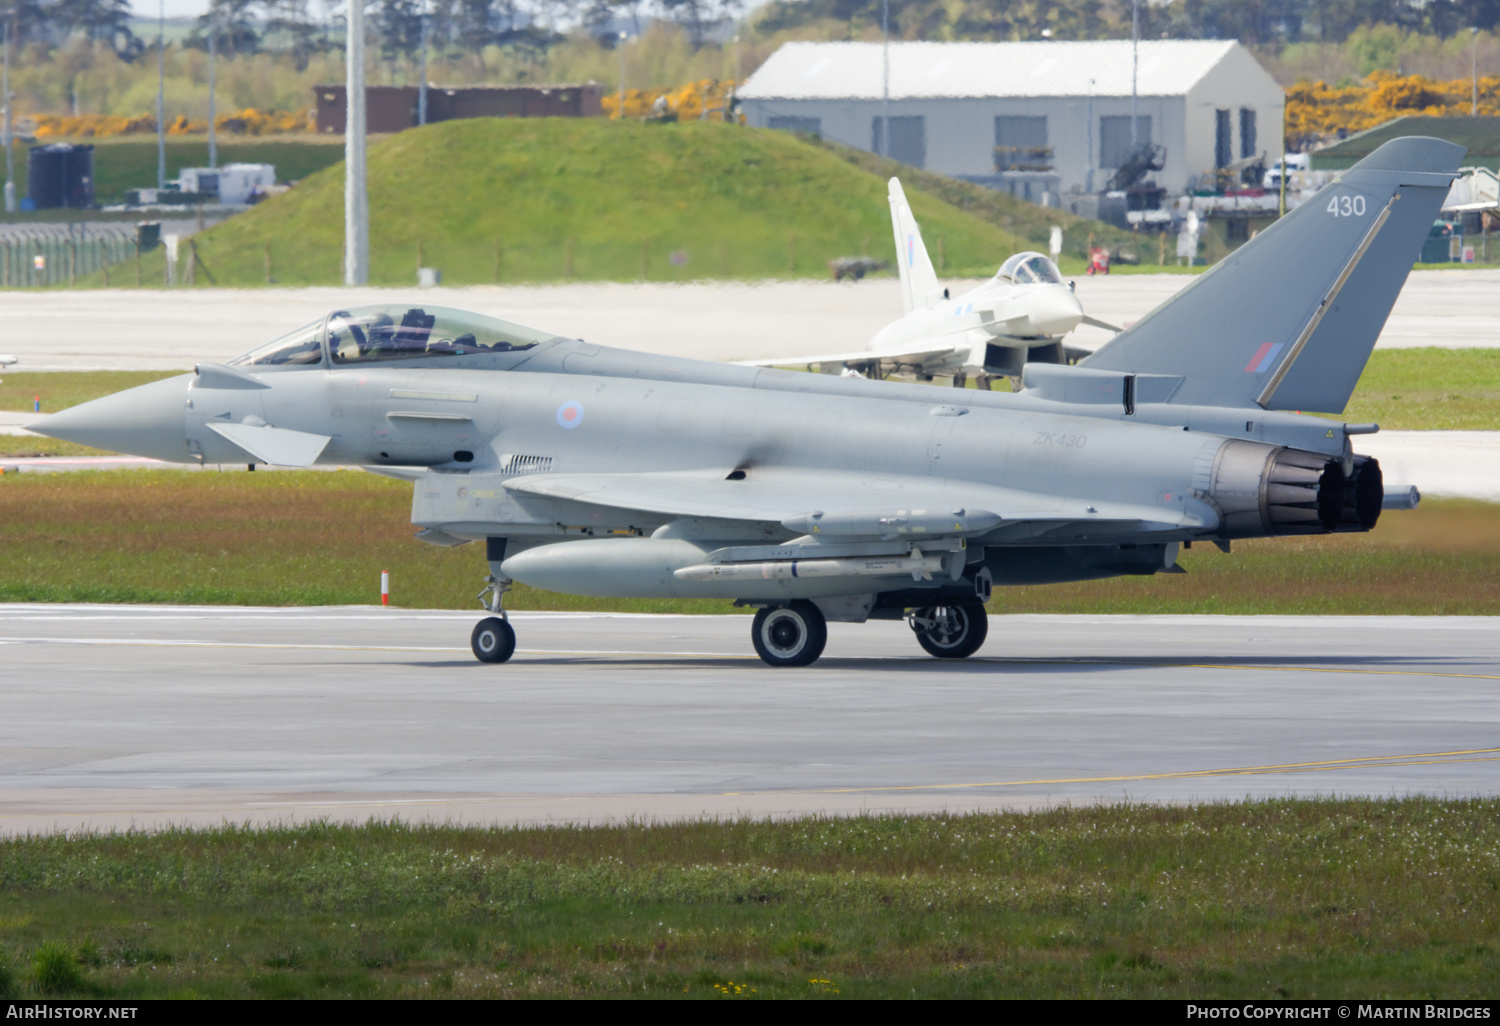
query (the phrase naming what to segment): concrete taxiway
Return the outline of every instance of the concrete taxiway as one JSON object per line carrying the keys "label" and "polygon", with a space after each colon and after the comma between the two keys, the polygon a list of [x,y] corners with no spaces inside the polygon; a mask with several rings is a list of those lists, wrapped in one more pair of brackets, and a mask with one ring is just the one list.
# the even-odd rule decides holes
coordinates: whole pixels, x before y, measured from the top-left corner
{"label": "concrete taxiway", "polygon": [[750,654],[748,618],[517,613],[518,655],[503,667],[475,663],[466,644],[476,613],[366,609],[5,605],[0,618],[0,832],[386,816],[443,821],[512,823],[901,810],[971,810],[1128,800],[1175,802],[1277,795],[1500,795],[1500,619],[1484,618],[994,616],[983,656],[951,664],[924,657],[904,624],[832,625],[825,659],[807,670],[770,670]]}
{"label": "concrete taxiway", "polygon": [[[21,358],[16,371],[107,369],[187,370],[200,360],[225,361],[344,305],[392,302],[459,307],[602,344],[650,352],[717,360],[747,360],[854,350],[902,313],[898,282],[884,277],[853,283],[808,282],[645,284],[608,283],[419,289],[343,288],[20,291],[5,294],[6,352]],[[1500,269],[1413,271],[1381,335],[1380,347],[1486,347],[1500,345],[1500,324],[1490,299],[1500,282]],[[1077,277],[1077,291],[1087,313],[1113,324],[1128,325],[1197,278],[1179,273]],[[1082,326],[1069,341],[1091,349],[1109,339],[1109,332]],[[956,295],[978,282],[949,282]]]}

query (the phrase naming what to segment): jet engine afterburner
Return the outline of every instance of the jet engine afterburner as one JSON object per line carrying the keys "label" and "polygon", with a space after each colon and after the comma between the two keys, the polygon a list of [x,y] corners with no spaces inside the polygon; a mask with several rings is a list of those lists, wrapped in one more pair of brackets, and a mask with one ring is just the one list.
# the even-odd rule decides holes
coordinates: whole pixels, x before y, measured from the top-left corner
{"label": "jet engine afterburner", "polygon": [[1205,497],[1219,509],[1222,519],[1221,534],[1226,538],[1370,531],[1379,519],[1384,495],[1383,477],[1378,462],[1371,457],[1352,456],[1352,472],[1346,474],[1344,460],[1327,455],[1233,439],[1219,448],[1212,461],[1211,484]]}

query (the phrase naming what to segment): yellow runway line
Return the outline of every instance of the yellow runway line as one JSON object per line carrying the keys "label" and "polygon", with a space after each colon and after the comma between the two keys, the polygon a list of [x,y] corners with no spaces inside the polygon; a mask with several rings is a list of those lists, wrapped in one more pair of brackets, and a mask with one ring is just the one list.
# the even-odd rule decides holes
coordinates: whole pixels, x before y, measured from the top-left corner
{"label": "yellow runway line", "polygon": [[1469,679],[1500,680],[1500,675],[1471,674],[1413,670],[1373,669],[1335,667],[1273,666],[1252,666],[1229,664],[1152,664],[1184,668],[1229,669],[1257,669],[1261,670],[1324,673],[1336,673],[1413,676]]}
{"label": "yellow runway line", "polygon": [[[1332,769],[1356,769],[1472,762],[1500,761],[1500,747],[1446,752],[1362,757],[1327,761],[1167,772],[1162,773],[970,783],[817,789],[798,793],[853,793],[969,789],[987,787],[1008,787],[1119,782],[1301,772]],[[726,792],[727,796],[751,792]],[[1487,756],[1483,758],[1458,758],[1463,756]]]}
{"label": "yellow runway line", "polygon": [[1318,667],[1287,665],[1229,664],[1205,664],[1138,660],[1126,658],[1014,659],[1002,657],[988,658],[980,657],[970,662],[1020,666],[1034,665],[1041,666],[1117,666],[1137,668],[1184,669],[1259,670],[1285,672],[1332,673],[1433,677],[1490,680],[1500,680],[1500,675],[1455,673],[1436,671],[1356,668],[1352,667]]}

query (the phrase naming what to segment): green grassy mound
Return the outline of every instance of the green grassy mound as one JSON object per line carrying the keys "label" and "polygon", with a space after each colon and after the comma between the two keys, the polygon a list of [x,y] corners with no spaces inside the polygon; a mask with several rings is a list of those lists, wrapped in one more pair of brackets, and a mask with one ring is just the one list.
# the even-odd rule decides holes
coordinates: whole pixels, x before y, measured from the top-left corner
{"label": "green grassy mound", "polygon": [[[884,179],[823,148],[786,134],[711,123],[653,125],[574,119],[476,119],[442,123],[401,133],[370,146],[371,284],[415,285],[418,265],[439,268],[447,285],[525,281],[826,277],[829,259],[864,253],[887,260],[895,258]],[[337,284],[341,279],[344,214],[342,163],[310,175],[296,189],[194,237],[202,268],[195,275],[195,284],[256,285],[271,277],[279,284]],[[914,190],[910,197],[935,259],[948,275],[991,274],[1010,251],[1037,243],[932,195]],[[1025,204],[994,194],[985,210],[1015,208],[1017,229],[1035,227],[1018,212]],[[145,280],[161,281],[160,251],[146,260]]]}

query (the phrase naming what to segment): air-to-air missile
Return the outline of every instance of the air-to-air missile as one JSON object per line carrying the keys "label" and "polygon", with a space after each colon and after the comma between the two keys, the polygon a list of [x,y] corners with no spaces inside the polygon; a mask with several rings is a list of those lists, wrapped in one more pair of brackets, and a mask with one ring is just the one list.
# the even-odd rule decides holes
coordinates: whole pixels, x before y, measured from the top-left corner
{"label": "air-to-air missile", "polygon": [[516,642],[501,603],[513,581],[578,595],[718,598],[757,608],[751,640],[771,666],[809,665],[824,649],[827,622],[907,618],[925,650],[941,658],[969,657],[984,642],[991,587],[1173,572],[1180,546],[1259,537],[1371,530],[1384,509],[1413,507],[1416,489],[1385,487],[1376,461],[1354,453],[1352,439],[1378,428],[1295,412],[1343,410],[1464,153],[1439,139],[1405,138],[1388,143],[1078,365],[1027,363],[1019,393],[996,393],[718,364],[616,350],[460,311],[395,305],[341,309],[249,354],[55,413],[39,430],[62,439],[183,463],[348,464],[414,482],[413,517],[420,539],[436,545],[484,544],[490,573],[471,647],[481,661],[505,662]]}

